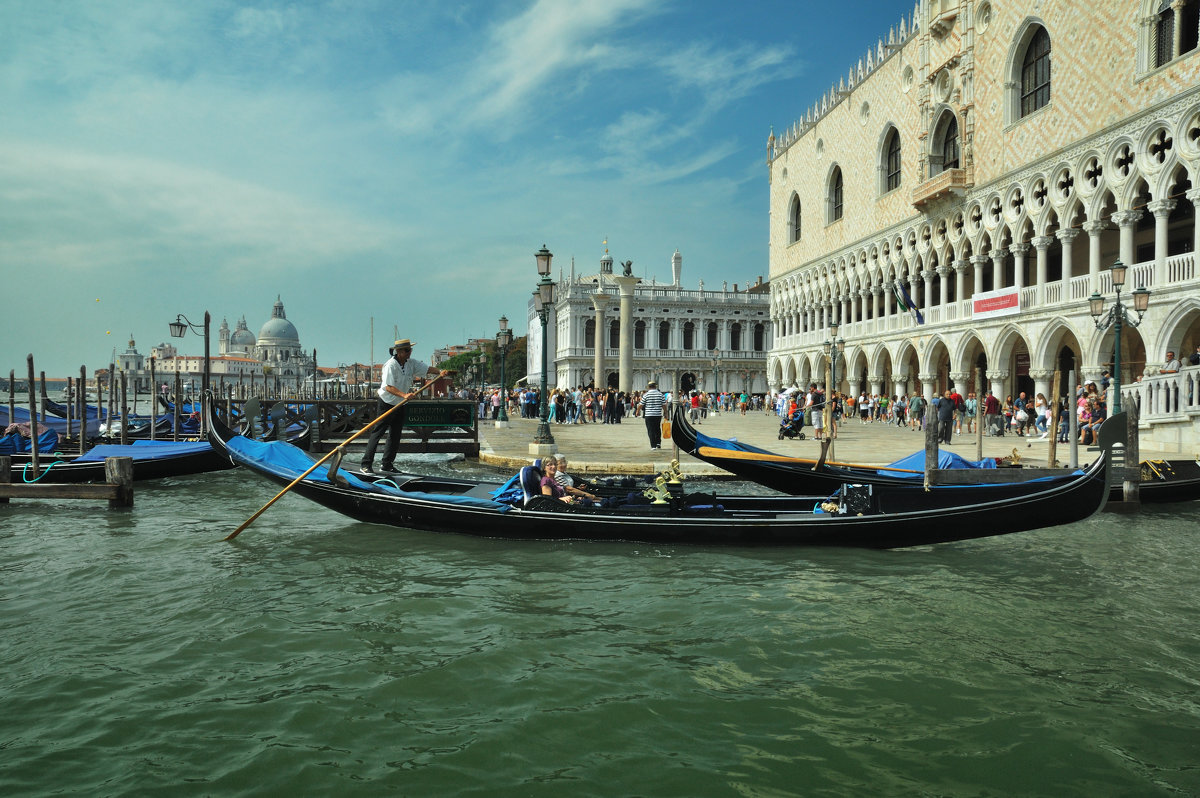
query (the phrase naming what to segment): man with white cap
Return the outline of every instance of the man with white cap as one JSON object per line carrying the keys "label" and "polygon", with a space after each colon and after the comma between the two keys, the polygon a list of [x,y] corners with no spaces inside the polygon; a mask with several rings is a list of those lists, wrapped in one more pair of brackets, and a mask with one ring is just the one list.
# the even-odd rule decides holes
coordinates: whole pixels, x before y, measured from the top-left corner
{"label": "man with white cap", "polygon": [[[439,375],[439,371],[422,362],[411,359],[413,343],[408,339],[398,339],[388,351],[392,356],[383,367],[380,387],[377,392],[378,398],[377,414],[381,415],[412,396],[414,380],[419,376]],[[380,439],[386,430],[388,436],[382,457],[381,470],[388,473],[394,471],[394,459],[398,450],[406,411],[398,410],[390,415],[386,420],[376,425],[371,434],[362,461],[361,471],[366,474],[374,474],[373,463],[376,450]]]}

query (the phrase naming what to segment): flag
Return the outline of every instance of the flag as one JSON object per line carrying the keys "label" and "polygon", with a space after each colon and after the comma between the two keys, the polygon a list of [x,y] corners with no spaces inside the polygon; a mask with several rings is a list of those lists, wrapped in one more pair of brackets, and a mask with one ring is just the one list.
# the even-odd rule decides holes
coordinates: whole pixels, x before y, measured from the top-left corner
{"label": "flag", "polygon": [[894,291],[898,306],[902,311],[906,311],[911,314],[918,324],[924,324],[924,319],[904,286],[899,280],[894,283]]}

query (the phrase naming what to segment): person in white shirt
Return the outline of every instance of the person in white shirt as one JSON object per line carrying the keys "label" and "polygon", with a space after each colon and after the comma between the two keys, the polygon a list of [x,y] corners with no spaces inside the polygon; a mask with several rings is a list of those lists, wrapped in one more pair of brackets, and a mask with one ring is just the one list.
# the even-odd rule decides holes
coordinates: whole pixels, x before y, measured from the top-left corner
{"label": "person in white shirt", "polygon": [[[411,359],[413,343],[408,339],[398,339],[388,351],[392,356],[383,367],[380,387],[377,392],[378,398],[377,415],[381,415],[414,396],[413,383],[416,378],[431,375],[440,376],[444,374],[422,362]],[[387,442],[382,456],[381,469],[386,472],[393,471],[395,457],[398,450],[405,416],[405,410],[398,410],[376,425],[371,434],[361,464],[361,471],[366,474],[374,474],[373,463],[378,444],[382,436],[387,432]]]}

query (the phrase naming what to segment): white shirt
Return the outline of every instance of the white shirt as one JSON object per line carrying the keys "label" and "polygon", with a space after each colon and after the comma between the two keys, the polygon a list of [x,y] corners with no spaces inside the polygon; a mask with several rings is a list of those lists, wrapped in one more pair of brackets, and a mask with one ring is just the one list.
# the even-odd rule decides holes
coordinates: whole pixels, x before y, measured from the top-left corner
{"label": "white shirt", "polygon": [[383,367],[381,385],[377,392],[380,399],[390,405],[398,405],[402,399],[386,390],[385,386],[389,385],[404,393],[411,393],[414,380],[417,376],[423,377],[427,374],[429,367],[424,363],[411,358],[402,366],[394,356],[389,358],[387,362]]}

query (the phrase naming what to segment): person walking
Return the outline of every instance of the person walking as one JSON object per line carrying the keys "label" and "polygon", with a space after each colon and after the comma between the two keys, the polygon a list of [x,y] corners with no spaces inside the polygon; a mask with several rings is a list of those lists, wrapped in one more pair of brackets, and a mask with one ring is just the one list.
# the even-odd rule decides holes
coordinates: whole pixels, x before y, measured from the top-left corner
{"label": "person walking", "polygon": [[658,390],[656,382],[650,381],[646,391],[642,396],[639,405],[640,410],[645,422],[651,450],[659,450],[661,446],[662,424],[663,416],[664,396],[662,392]]}
{"label": "person walking", "polygon": [[949,445],[954,431],[955,405],[950,390],[945,390],[937,405],[937,410],[939,442]]}
{"label": "person walking", "polygon": [[[388,351],[392,356],[383,367],[380,387],[377,392],[377,415],[381,415],[414,396],[413,383],[417,377],[430,375],[443,376],[448,372],[441,372],[423,362],[411,359],[413,343],[408,339],[398,339]],[[386,431],[387,439],[381,462],[381,469],[386,472],[393,471],[395,457],[398,451],[405,417],[405,410],[394,411],[384,422],[377,423],[370,436],[361,464],[361,472],[369,475],[374,474],[373,463],[379,441]]]}

